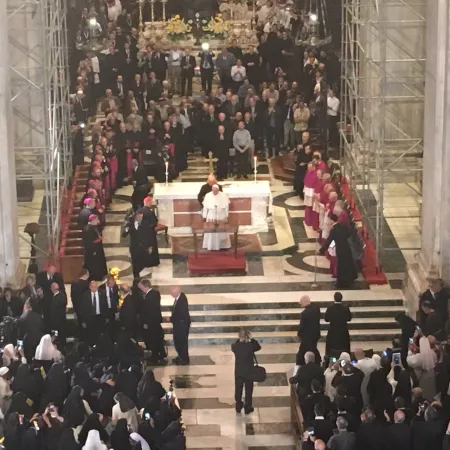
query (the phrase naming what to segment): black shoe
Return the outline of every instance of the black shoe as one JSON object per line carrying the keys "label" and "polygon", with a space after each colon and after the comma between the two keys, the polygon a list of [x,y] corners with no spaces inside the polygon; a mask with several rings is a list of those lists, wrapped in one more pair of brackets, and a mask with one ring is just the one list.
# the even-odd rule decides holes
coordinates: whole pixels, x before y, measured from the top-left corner
{"label": "black shoe", "polygon": [[184,360],[180,359],[175,363],[178,365],[189,365],[190,361],[189,363],[189,358],[188,360]]}
{"label": "black shoe", "polygon": [[172,359],[172,363],[176,364],[181,360],[180,357],[176,356],[178,357]]}
{"label": "black shoe", "polygon": [[236,403],[236,406],[235,407],[236,413],[240,414],[243,407],[243,404],[241,403]]}
{"label": "black shoe", "polygon": [[244,175],[244,179],[248,180],[249,179],[248,175]]}
{"label": "black shoe", "polygon": [[160,360],[159,359],[156,365],[160,366],[164,366],[167,365],[167,360],[163,359]]}
{"label": "black shoe", "polygon": [[254,413],[254,408],[252,407],[246,408],[248,407],[244,408],[244,411],[246,415],[251,414],[253,411]]}

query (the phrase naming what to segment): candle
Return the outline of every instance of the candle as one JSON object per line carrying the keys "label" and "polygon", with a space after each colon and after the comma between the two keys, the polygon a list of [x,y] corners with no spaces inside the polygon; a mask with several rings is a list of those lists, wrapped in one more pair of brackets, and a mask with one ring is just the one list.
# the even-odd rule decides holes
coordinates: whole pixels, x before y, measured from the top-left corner
{"label": "candle", "polygon": [[258,157],[254,156],[254,180],[255,184],[257,180],[257,158]]}
{"label": "candle", "polygon": [[167,160],[165,163],[166,173],[168,173],[168,167],[169,163]]}

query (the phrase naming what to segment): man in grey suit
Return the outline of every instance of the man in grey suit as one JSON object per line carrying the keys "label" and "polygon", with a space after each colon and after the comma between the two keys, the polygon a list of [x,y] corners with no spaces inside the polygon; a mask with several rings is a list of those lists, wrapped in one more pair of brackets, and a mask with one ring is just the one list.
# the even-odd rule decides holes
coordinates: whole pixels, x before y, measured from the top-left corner
{"label": "man in grey suit", "polygon": [[224,47],[221,53],[217,56],[216,61],[216,66],[220,80],[222,86],[225,93],[231,86],[231,68],[236,64],[236,59],[234,55],[230,53],[226,47]]}
{"label": "man in grey suit", "polygon": [[354,450],[356,443],[356,438],[354,432],[348,432],[347,429],[348,424],[346,419],[340,416],[338,416],[336,420],[336,424],[338,433],[332,436],[329,440],[327,444],[327,448],[334,450]]}

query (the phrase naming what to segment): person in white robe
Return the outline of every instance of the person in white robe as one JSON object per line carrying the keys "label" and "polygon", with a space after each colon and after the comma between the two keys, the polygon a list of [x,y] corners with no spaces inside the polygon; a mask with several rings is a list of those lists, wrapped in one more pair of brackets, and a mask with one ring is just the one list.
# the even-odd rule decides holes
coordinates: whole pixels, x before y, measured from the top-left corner
{"label": "person in white robe", "polygon": [[[229,201],[227,195],[220,191],[219,187],[216,183],[212,188],[212,190],[204,198],[202,215],[205,221],[205,222],[214,223],[219,226],[224,224],[228,221]],[[228,233],[224,232],[204,232],[203,247],[210,251],[213,250],[227,249],[231,247],[231,241]]]}

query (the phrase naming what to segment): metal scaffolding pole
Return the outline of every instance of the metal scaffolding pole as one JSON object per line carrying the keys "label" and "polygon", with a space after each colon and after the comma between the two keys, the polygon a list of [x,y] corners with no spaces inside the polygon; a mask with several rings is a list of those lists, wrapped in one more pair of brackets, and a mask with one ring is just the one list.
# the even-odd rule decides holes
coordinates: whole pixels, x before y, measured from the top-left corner
{"label": "metal scaffolding pole", "polygon": [[389,184],[401,183],[420,196],[423,146],[424,87],[425,81],[425,18],[426,4],[424,0],[344,0],[342,6],[341,149],[342,170],[350,183],[353,194],[376,248],[377,266],[381,266],[385,252],[394,248],[384,235],[385,222],[384,211],[386,188]]}
{"label": "metal scaffolding pole", "polygon": [[70,116],[69,101],[70,86],[66,24],[67,8],[65,0],[7,0],[10,69],[11,99],[15,123],[14,149],[16,157],[16,180],[30,180],[37,187],[45,189],[46,231],[50,251],[56,253],[58,249],[60,225],[60,204],[63,192],[72,173]]}

